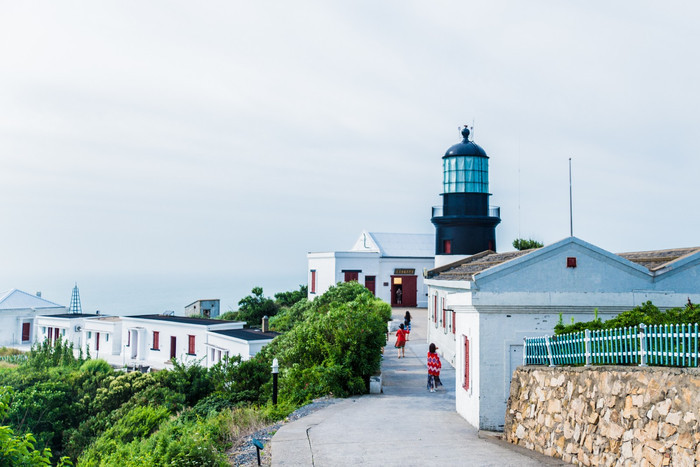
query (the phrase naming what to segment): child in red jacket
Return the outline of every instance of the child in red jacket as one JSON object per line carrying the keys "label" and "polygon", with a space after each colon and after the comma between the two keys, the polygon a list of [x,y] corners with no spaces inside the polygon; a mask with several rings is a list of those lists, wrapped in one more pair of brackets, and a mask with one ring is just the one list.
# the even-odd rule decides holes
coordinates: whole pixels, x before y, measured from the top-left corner
{"label": "child in red jacket", "polygon": [[406,357],[405,356],[406,333],[404,329],[404,325],[403,323],[399,325],[399,329],[396,332],[396,341],[395,346],[398,352],[398,358]]}
{"label": "child in red jacket", "polygon": [[435,392],[439,383],[439,377],[441,366],[441,362],[439,356],[435,351],[439,348],[432,342],[429,347],[429,351],[427,355],[428,379],[428,388],[431,392]]}

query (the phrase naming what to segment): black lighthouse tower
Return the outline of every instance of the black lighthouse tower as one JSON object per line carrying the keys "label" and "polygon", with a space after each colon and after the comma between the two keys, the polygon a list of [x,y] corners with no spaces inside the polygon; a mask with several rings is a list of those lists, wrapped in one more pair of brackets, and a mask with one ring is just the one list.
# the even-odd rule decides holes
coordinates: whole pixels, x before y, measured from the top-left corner
{"label": "black lighthouse tower", "polygon": [[465,126],[461,131],[463,141],[449,148],[443,157],[443,206],[433,207],[431,221],[436,227],[436,243],[435,252],[436,256],[458,255],[465,256],[488,250],[496,251],[496,241],[495,228],[500,222],[500,208],[488,204],[489,195],[488,188],[488,156],[481,147],[469,139],[470,130]]}

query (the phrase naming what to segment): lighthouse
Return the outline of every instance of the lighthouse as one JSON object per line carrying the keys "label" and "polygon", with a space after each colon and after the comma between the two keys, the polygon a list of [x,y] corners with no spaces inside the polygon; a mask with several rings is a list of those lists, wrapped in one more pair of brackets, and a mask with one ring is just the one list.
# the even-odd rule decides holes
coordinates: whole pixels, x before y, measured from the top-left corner
{"label": "lighthouse", "polygon": [[461,131],[463,140],[449,148],[443,157],[443,179],[442,206],[433,206],[431,221],[436,227],[435,248],[435,268],[486,250],[496,251],[496,241],[495,228],[500,222],[500,207],[489,206],[488,163],[489,159],[486,153],[479,145],[469,140],[470,130],[465,126]]}

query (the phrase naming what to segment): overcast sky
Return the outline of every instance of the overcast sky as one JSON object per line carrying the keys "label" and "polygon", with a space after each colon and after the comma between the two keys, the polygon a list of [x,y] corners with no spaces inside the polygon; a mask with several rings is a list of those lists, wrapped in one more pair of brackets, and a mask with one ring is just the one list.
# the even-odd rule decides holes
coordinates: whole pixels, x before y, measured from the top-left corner
{"label": "overcast sky", "polygon": [[57,2],[1,1],[0,9],[0,241],[3,247],[0,290],[21,286],[31,275],[56,274],[71,284],[99,273],[156,275],[184,271],[245,277],[247,290],[273,276],[293,288],[306,280],[306,252],[349,249],[361,231],[432,233],[430,207],[441,203],[441,158],[447,148],[461,140],[457,126],[475,123],[474,140],[489,154],[491,204],[500,206],[502,221],[497,230],[498,249],[507,252],[518,235],[552,243],[569,235],[568,158],[573,160],[574,235],[612,252],[700,246],[698,203],[700,96],[700,6],[694,2],[405,2],[177,2],[173,1]]}

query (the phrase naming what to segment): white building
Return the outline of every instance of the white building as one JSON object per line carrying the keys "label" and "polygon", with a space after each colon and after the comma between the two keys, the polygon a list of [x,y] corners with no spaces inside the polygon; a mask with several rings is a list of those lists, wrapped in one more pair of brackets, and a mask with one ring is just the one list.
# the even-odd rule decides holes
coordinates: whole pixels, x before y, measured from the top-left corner
{"label": "white building", "polygon": [[85,320],[82,331],[83,352],[87,355],[88,350],[91,358],[96,359],[102,359],[115,366],[123,366],[126,364],[122,347],[122,322],[120,317],[96,315]]}
{"label": "white building", "polygon": [[310,300],[321,294],[339,282],[357,281],[369,289],[376,296],[393,306],[420,307],[427,307],[427,291],[423,281],[423,271],[434,267],[435,236],[431,234],[414,234],[380,233],[363,231],[354,246],[349,251],[319,252],[308,253],[308,296]]}
{"label": "white building", "polygon": [[86,321],[90,318],[99,317],[99,315],[89,314],[64,313],[55,315],[37,316],[35,319],[35,327],[36,331],[35,336],[36,341],[41,342],[47,339],[54,343],[59,337],[63,340],[73,344],[74,349],[81,349],[83,342],[83,331]]}
{"label": "white building", "polygon": [[265,332],[258,329],[214,329],[207,332],[207,341],[205,345],[208,349],[207,362],[207,366],[210,367],[226,357],[231,357],[240,354],[243,360],[248,360],[260,351],[263,347],[271,342],[279,333],[269,331]]}
{"label": "white building", "polygon": [[[121,316],[122,330],[121,344],[126,366],[148,367],[159,369],[170,367],[172,358],[187,364],[196,363],[205,366],[209,366],[209,331],[215,331],[242,329],[245,323],[236,321],[226,321],[201,318],[194,318],[160,315]],[[242,355],[247,359],[250,355]],[[219,349],[225,349],[220,344]]]}
{"label": "white building", "polygon": [[33,295],[16,289],[12,289],[0,294],[0,346],[19,345],[32,345],[35,340],[35,327],[34,320],[38,316],[64,313],[68,311],[67,307],[51,302],[42,298],[40,293]]}
{"label": "white building", "polygon": [[202,299],[191,303],[185,307],[185,316],[200,315],[209,318],[217,318],[220,314],[220,299]]}
{"label": "white building", "polygon": [[468,422],[481,429],[502,430],[512,371],[522,363],[523,338],[552,334],[561,312],[564,323],[569,323],[572,317],[577,321],[593,320],[596,308],[603,320],[650,300],[660,308],[682,307],[689,301],[700,303],[700,248],[693,248],[627,253],[615,255],[574,237],[571,237],[540,249],[504,253],[484,252],[430,271],[426,280],[430,295],[428,340],[437,344],[447,361],[453,362],[456,372],[456,409]]}

